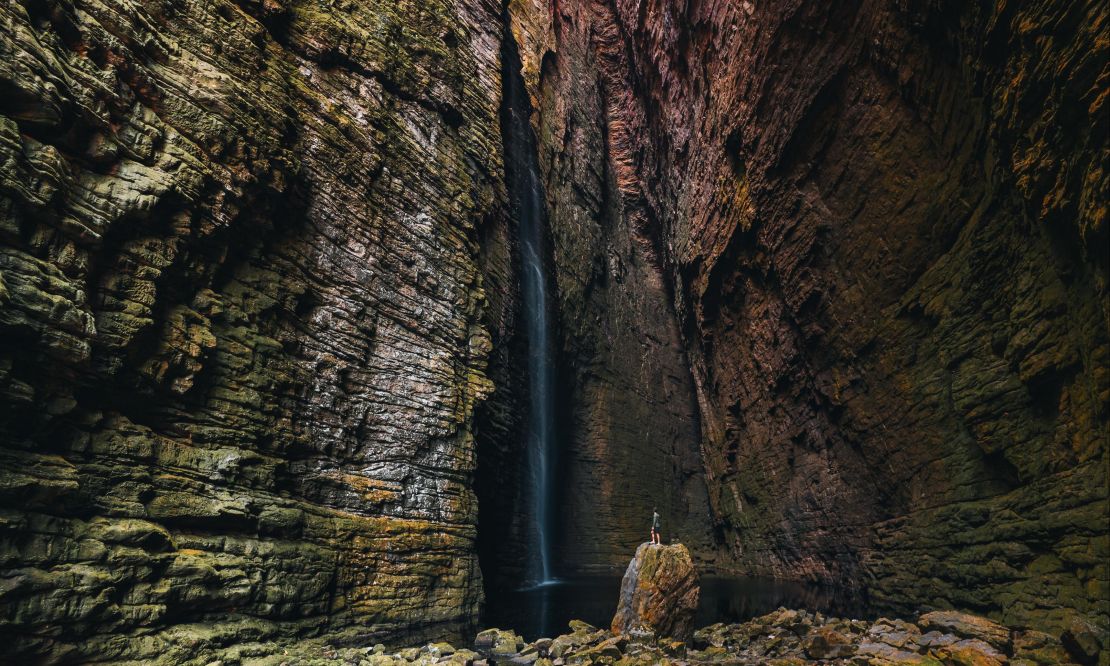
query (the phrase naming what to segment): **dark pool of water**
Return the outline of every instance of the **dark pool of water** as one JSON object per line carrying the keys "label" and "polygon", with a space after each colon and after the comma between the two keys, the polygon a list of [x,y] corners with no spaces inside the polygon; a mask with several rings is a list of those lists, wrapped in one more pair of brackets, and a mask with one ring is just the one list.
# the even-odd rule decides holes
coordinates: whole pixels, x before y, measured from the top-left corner
{"label": "dark pool of water", "polygon": [[[620,576],[598,576],[566,579],[548,586],[490,594],[482,623],[486,627],[511,628],[529,641],[542,637],[551,637],[568,632],[567,623],[572,619],[580,619],[599,627],[608,627],[615,612],[621,581]],[[866,618],[872,615],[863,596],[827,587],[791,582],[749,578],[726,578],[702,576],[700,600],[695,626],[699,627],[718,622],[740,622],[765,614],[779,607],[806,609],[836,616]]]}

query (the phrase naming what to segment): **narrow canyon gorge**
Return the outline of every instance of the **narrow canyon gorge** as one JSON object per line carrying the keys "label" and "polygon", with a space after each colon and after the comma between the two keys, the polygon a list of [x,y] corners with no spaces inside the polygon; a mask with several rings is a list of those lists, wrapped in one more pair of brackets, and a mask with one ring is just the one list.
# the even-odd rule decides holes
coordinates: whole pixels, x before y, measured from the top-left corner
{"label": "narrow canyon gorge", "polygon": [[337,645],[407,644],[473,633],[503,593],[559,577],[619,574],[648,535],[653,509],[702,574],[777,579],[845,589],[890,615],[954,609],[1053,635],[1101,635],[1091,663],[1110,664],[1110,147],[1110,7],[1094,0],[854,0],[9,0],[0,18],[0,663],[236,663],[229,651],[321,640]]}

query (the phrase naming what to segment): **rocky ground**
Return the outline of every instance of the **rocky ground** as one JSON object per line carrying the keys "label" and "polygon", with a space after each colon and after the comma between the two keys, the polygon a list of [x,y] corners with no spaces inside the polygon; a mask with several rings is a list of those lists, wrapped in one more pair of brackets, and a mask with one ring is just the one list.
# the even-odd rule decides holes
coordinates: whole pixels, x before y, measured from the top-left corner
{"label": "rocky ground", "polygon": [[819,613],[781,609],[741,624],[715,624],[696,631],[691,642],[657,639],[648,632],[617,635],[579,621],[571,621],[569,633],[528,643],[510,630],[488,629],[478,634],[471,649],[458,649],[444,642],[390,652],[384,646],[347,648],[301,645],[295,650],[258,659],[244,658],[243,664],[355,664],[362,666],[453,664],[483,666],[502,664],[529,666],[666,664],[703,664],[760,665],[829,664],[863,666],[913,665],[928,666],[1021,666],[1071,664],[1108,664],[1110,654],[1099,655],[1102,638],[1087,626],[1077,625],[1065,631],[1061,638],[1033,630],[1015,630],[978,616],[951,611],[937,611],[921,615],[914,622],[884,618],[872,621],[825,617]]}

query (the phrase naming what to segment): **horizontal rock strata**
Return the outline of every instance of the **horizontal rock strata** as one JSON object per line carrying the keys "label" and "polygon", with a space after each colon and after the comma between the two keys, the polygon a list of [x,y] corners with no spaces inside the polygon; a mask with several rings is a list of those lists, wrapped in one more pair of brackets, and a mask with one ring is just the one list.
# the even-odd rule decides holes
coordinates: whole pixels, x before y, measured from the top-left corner
{"label": "horizontal rock strata", "polygon": [[[516,251],[503,163],[501,103],[505,27],[519,53],[547,200],[561,389],[558,561],[571,572],[617,568],[645,537],[652,505],[663,515],[664,538],[688,544],[698,567],[856,584],[887,606],[969,609],[1010,627],[1036,627],[1000,650],[1104,661],[1110,590],[1110,423],[1106,107],[1108,13],[1105,3],[1037,0],[1021,3],[597,0],[364,0],[17,0],[0,7],[0,653],[7,661],[187,660],[309,637],[357,642],[442,633],[476,619],[483,592],[477,553],[506,579],[523,573],[532,538],[524,477]],[[853,625],[834,625],[810,649],[840,651]],[[611,637],[587,642],[600,660],[629,654]],[[886,646],[943,662],[939,645]],[[929,616],[917,629],[951,634],[943,616]],[[417,650],[411,660],[451,657]]]}
{"label": "horizontal rock strata", "polygon": [[443,630],[475,620],[482,594],[475,544],[473,409],[492,390],[484,369],[491,344],[483,278],[507,270],[495,251],[483,256],[480,245],[505,219],[498,116],[501,9],[497,2],[377,1],[339,4],[302,0],[161,0],[153,2],[30,0],[0,6],[0,543],[1,661],[162,659],[181,664],[197,651],[268,637],[318,634],[386,637]]}
{"label": "horizontal rock strata", "polygon": [[510,15],[534,109],[533,119],[547,198],[560,343],[558,353],[565,419],[560,434],[562,509],[557,553],[564,567],[574,571],[621,573],[631,552],[649,536],[651,508],[656,507],[664,520],[664,539],[688,544],[702,570],[724,568],[714,539],[699,445],[699,424],[694,385],[655,240],[648,231],[650,213],[619,152],[628,147],[620,115],[637,102],[626,82],[598,69],[596,58],[621,60],[623,54],[611,18],[591,3],[567,2],[559,9],[589,32],[555,31],[561,17],[548,15],[543,3],[509,2]]}
{"label": "horizontal rock strata", "polygon": [[[569,212],[551,221],[556,255],[578,256],[605,237],[581,210],[614,209],[621,235],[634,239],[635,255],[597,252],[594,266],[568,261],[559,283],[605,289],[623,274],[637,280],[630,293],[654,291],[651,275],[661,275],[669,303],[655,312],[678,323],[684,361],[692,369],[703,464],[716,535],[741,571],[869,586],[875,599],[905,608],[957,606],[1023,625],[1063,628],[1074,616],[1109,627],[1110,548],[1107,464],[1110,388],[1107,283],[1106,60],[1107,9],[1099,3],[1038,2],[967,5],[924,3],[577,1],[548,4],[520,1],[519,31],[533,85],[552,208]],[[613,336],[605,353],[631,365],[646,352]],[[634,297],[606,306],[612,321],[636,309]],[[609,375],[618,393],[639,390],[627,376]],[[668,341],[648,323],[639,330],[648,339]]]}

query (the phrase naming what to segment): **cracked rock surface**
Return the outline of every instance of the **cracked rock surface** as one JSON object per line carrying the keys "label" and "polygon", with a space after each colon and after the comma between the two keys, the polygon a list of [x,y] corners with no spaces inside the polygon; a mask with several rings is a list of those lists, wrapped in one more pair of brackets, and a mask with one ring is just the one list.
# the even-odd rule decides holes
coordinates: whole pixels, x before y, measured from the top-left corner
{"label": "cracked rock surface", "polygon": [[688,639],[692,630],[700,593],[699,576],[693,565],[689,551],[685,545],[642,544],[630,562],[623,577],[616,612],[610,625],[614,634],[630,634],[637,631],[646,631],[669,638]]}

